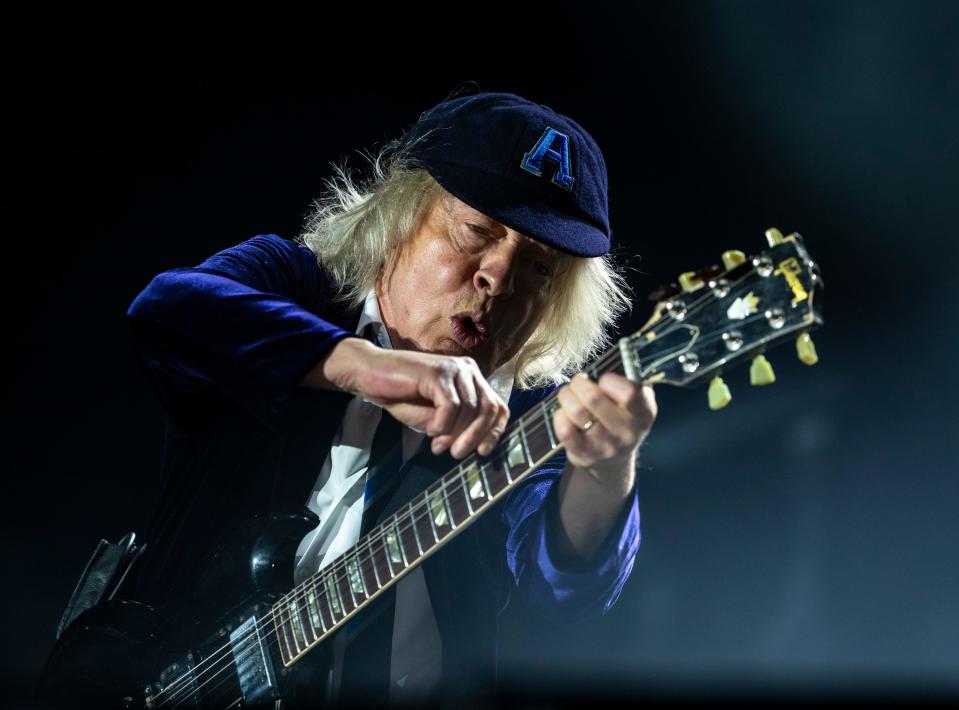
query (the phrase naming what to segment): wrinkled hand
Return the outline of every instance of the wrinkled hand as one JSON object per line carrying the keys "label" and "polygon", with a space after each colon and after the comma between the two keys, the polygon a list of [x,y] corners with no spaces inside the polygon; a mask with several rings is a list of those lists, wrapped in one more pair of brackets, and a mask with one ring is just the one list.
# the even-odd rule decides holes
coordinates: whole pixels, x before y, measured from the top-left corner
{"label": "wrinkled hand", "polygon": [[595,382],[582,373],[572,378],[569,384],[560,389],[557,396],[562,407],[553,416],[554,430],[566,449],[568,462],[588,471],[596,477],[631,475],[637,450],[651,428],[657,413],[657,405],[652,387],[635,383],[616,373],[606,373]]}
{"label": "wrinkled hand", "polygon": [[432,437],[432,452],[437,455],[447,450],[456,458],[463,458],[475,449],[483,456],[489,453],[505,429],[509,414],[507,406],[490,386],[472,358],[379,348],[360,338],[348,338],[339,342],[319,366],[320,378],[311,383],[309,374],[304,384],[315,386],[330,386],[357,394],[382,406],[399,421]]}

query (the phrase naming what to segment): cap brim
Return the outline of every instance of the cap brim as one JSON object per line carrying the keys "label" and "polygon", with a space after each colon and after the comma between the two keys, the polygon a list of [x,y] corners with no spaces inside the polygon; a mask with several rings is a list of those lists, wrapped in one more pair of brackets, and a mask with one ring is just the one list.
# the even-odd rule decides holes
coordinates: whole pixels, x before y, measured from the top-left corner
{"label": "cap brim", "polygon": [[608,253],[611,243],[605,232],[589,222],[570,215],[557,212],[556,208],[534,195],[525,194],[523,187],[495,175],[485,175],[483,180],[477,180],[475,172],[471,176],[468,185],[456,179],[462,168],[453,168],[448,171],[444,170],[442,163],[424,166],[443,188],[465,203],[504,225],[529,237],[563,252],[580,257],[595,257]]}

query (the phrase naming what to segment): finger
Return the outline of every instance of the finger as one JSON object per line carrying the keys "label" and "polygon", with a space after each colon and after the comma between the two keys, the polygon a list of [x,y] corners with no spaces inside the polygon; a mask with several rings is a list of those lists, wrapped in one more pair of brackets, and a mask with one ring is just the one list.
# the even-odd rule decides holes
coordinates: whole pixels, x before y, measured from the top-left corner
{"label": "finger", "polygon": [[572,390],[569,384],[558,390],[557,397],[561,407],[560,411],[564,412],[569,421],[579,429],[584,431],[584,428],[593,418],[590,412]]}
{"label": "finger", "polygon": [[461,397],[455,382],[456,368],[455,363],[441,362],[427,375],[426,381],[427,385],[424,394],[433,404],[435,408],[435,412],[431,425],[426,429],[427,435],[434,436],[451,433],[459,413],[461,402]]}
{"label": "finger", "polygon": [[494,423],[485,437],[480,444],[477,450],[480,455],[485,456],[490,454],[505,431],[509,418],[510,413],[507,405],[500,400],[497,408],[498,412],[495,418]]}
{"label": "finger", "polygon": [[559,440],[565,447],[568,459],[572,464],[580,466],[589,466],[602,459],[611,457],[615,452],[615,446],[609,441],[611,437],[601,424],[597,423],[587,431],[583,431],[573,419],[563,410],[559,410],[554,414],[553,421],[554,430]]}
{"label": "finger", "polygon": [[651,385],[643,385],[635,383],[624,377],[615,373],[605,373],[598,382],[599,388],[618,404],[631,413],[641,418],[650,420],[655,419],[657,412],[657,407],[654,389]]}
{"label": "finger", "polygon": [[[505,422],[506,418],[503,413],[505,405],[484,379],[478,387],[481,391],[481,401],[473,421],[451,446],[450,451],[455,458],[462,458],[482,444],[486,444],[490,438],[494,444],[505,428]],[[488,453],[491,447],[485,447],[480,453]],[[477,378],[482,376],[477,372]]]}
{"label": "finger", "polygon": [[431,449],[434,455],[439,455],[455,442],[472,423],[476,418],[478,410],[478,399],[477,388],[472,370],[467,364],[455,362],[456,369],[455,386],[458,393],[459,405],[454,419],[448,431],[449,439],[434,440],[431,445]]}
{"label": "finger", "polygon": [[631,413],[617,403],[595,382],[584,375],[577,375],[569,382],[569,389],[588,413],[590,418],[600,423],[610,432],[614,434],[621,443],[626,443],[631,439],[634,426]]}

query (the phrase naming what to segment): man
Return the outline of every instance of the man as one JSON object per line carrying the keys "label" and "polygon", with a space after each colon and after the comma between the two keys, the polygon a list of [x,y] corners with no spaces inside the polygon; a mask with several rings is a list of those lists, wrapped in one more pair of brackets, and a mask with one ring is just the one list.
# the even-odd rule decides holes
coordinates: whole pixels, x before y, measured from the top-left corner
{"label": "man", "polygon": [[[373,182],[358,187],[343,170],[312,214],[299,245],[272,235],[257,236],[190,269],[174,269],[155,278],[128,311],[145,363],[168,413],[164,490],[138,577],[138,596],[157,604],[183,594],[183,580],[202,576],[199,559],[188,551],[221,538],[238,520],[306,505],[319,519],[296,549],[296,579],[314,574],[352,546],[373,519],[371,491],[390,476],[378,470],[375,437],[394,419],[401,423],[402,462],[423,461],[440,473],[470,453],[489,454],[512,418],[545,397],[608,342],[604,331],[627,303],[621,283],[605,257],[610,245],[605,168],[598,146],[578,123],[512,94],[479,94],[447,100],[427,112],[376,164]],[[652,390],[609,372],[596,381],[579,374],[559,390],[553,428],[567,455],[536,471],[447,547],[397,584],[394,610],[381,625],[386,655],[347,653],[324,693],[342,701],[361,697],[368,679],[388,672],[389,683],[375,700],[408,701],[483,678],[495,661],[496,617],[506,603],[521,604],[548,617],[572,618],[605,611],[619,595],[640,542],[635,472],[637,450],[657,414]]]}

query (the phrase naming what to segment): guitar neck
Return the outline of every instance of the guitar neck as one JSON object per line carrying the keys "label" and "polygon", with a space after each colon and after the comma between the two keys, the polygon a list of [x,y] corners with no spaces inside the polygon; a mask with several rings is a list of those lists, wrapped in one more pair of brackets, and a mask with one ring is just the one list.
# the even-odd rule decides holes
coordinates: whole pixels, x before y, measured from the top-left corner
{"label": "guitar neck", "polygon": [[[494,451],[487,457],[469,456],[372,530],[332,563],[296,586],[274,605],[271,612],[284,664],[290,666],[350,619],[370,602],[462,531],[539,466],[562,448],[553,430],[552,417],[559,405],[554,393],[522,415],[505,431]],[[622,343],[594,362],[586,372],[595,378],[605,372],[623,369],[623,354],[630,354]]]}

